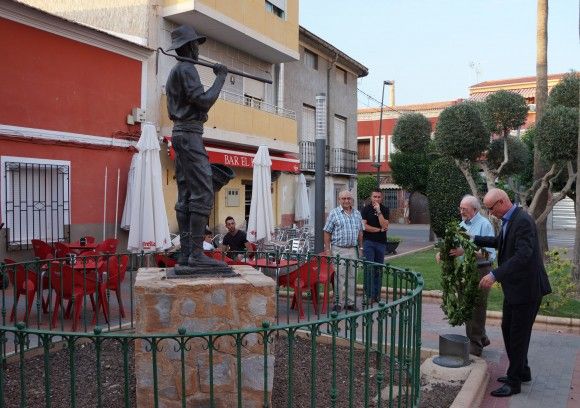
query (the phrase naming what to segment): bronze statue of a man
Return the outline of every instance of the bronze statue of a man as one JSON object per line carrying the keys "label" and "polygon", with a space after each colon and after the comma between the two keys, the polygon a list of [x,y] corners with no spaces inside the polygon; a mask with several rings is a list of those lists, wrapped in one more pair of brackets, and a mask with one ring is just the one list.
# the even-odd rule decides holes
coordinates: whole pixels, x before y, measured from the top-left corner
{"label": "bronze statue of a man", "polygon": [[[212,171],[202,138],[204,122],[208,120],[208,112],[217,99],[222,88],[228,71],[224,65],[216,64],[212,68],[216,78],[212,86],[204,92],[196,66],[191,62],[179,61],[172,69],[166,83],[167,106],[170,119],[174,122],[172,134],[172,142],[176,155],[175,166],[178,195],[175,207],[181,242],[181,253],[177,261],[178,265],[203,268],[210,267],[225,266],[224,263],[204,255],[203,250],[204,234],[214,202],[214,193],[212,183]],[[206,41],[206,37],[199,35],[191,26],[183,25],[171,32],[172,43],[169,50],[175,50],[179,57],[197,60],[199,52],[198,46]]]}

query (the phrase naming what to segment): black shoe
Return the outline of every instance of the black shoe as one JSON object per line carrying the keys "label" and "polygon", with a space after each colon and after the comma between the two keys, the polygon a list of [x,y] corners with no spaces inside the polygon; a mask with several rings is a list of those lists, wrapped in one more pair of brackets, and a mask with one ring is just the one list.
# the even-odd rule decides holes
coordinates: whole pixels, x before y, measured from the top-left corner
{"label": "black shoe", "polygon": [[333,306],[332,311],[339,313],[342,311],[342,306],[338,304],[337,304]]}
{"label": "black shoe", "polygon": [[[508,381],[508,377],[506,376],[502,376],[497,378],[497,381],[503,383],[507,383]],[[525,383],[532,381],[531,380],[531,376],[525,376],[520,380]]]}
{"label": "black shoe", "polygon": [[504,384],[504,385],[497,389],[491,392],[490,394],[495,397],[508,397],[515,394],[519,394],[521,391],[520,386],[516,387],[508,384]]}
{"label": "black shoe", "polygon": [[482,347],[486,347],[490,345],[490,341],[487,337],[482,340]]}
{"label": "black shoe", "polygon": [[471,348],[470,350],[470,354],[473,355],[480,357],[481,357],[482,353],[482,349]]}

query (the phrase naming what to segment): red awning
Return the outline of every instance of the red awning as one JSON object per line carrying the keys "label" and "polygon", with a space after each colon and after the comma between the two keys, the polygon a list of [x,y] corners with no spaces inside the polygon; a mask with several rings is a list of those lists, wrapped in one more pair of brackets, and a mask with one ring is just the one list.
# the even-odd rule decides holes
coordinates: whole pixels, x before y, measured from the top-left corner
{"label": "red awning", "polygon": [[[210,163],[221,164],[231,167],[246,168],[253,168],[253,159],[257,150],[235,150],[231,148],[205,144],[206,150],[208,154]],[[291,154],[281,153],[270,153],[272,164],[272,170],[292,172],[299,173],[299,160]],[[168,145],[168,152],[171,159],[175,160],[175,153],[171,144],[171,137],[166,135],[163,139]]]}

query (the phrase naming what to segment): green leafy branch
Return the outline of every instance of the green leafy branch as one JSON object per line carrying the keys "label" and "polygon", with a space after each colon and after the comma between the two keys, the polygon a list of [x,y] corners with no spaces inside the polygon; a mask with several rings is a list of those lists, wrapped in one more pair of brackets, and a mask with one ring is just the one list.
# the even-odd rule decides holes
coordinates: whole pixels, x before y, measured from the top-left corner
{"label": "green leafy branch", "polygon": [[[470,237],[457,221],[452,221],[446,228],[444,238],[439,245],[441,264],[441,285],[443,290],[442,303],[442,308],[449,322],[453,326],[461,325],[472,317],[473,308],[479,294],[479,274],[477,269],[476,254],[477,248]],[[463,248],[464,252],[463,258],[449,255],[450,250],[459,247]]]}

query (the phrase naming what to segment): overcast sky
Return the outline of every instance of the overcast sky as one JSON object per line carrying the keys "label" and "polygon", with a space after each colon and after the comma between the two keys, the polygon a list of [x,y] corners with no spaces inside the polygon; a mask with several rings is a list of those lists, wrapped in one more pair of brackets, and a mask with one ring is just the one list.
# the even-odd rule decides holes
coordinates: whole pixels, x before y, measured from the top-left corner
{"label": "overcast sky", "polygon": [[[397,105],[449,100],[468,97],[468,86],[482,81],[535,75],[536,41],[536,0],[329,0],[300,0],[300,24],[369,68],[369,75],[359,80],[358,87],[380,101],[383,80],[396,80],[396,101]],[[579,0],[550,0],[548,28],[548,73],[559,73],[580,68],[579,20]],[[378,106],[376,102],[358,93],[359,107]],[[385,104],[388,103],[388,89],[385,89]]]}

